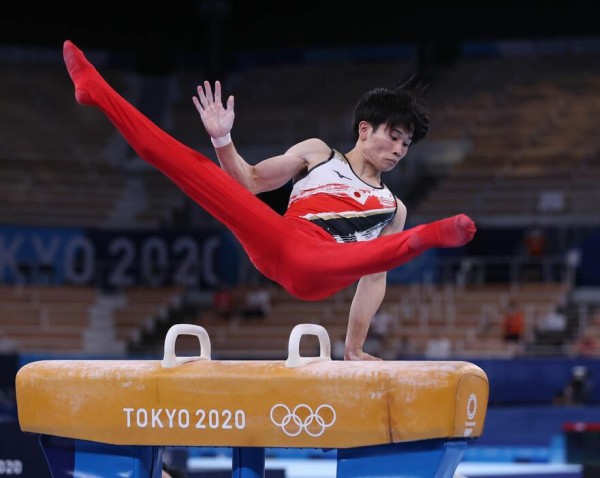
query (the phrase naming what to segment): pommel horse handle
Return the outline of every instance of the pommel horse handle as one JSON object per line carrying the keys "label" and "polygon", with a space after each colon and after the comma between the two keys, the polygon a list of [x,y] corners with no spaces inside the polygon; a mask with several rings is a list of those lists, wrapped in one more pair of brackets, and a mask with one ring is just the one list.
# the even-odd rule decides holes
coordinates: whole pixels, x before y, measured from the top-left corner
{"label": "pommel horse handle", "polygon": [[[316,324],[298,324],[293,329],[290,335],[288,347],[288,357],[285,363],[286,367],[291,368],[296,368],[309,363],[327,361],[331,361],[331,347],[329,335],[324,327]],[[300,356],[299,349],[301,337],[306,334],[318,336],[320,348],[320,356],[304,357]]]}
{"label": "pommel horse handle", "polygon": [[[202,360],[211,360],[211,345],[207,330],[200,326],[191,324],[175,324],[168,331],[165,339],[164,348],[164,354],[161,362],[162,368],[173,368],[177,366],[188,362]],[[287,368],[296,368],[314,362],[331,361],[331,348],[330,339],[325,328],[316,324],[299,324],[295,326],[290,335],[288,347],[288,358],[285,363]],[[177,337],[180,335],[193,335],[198,337],[200,345],[200,356],[194,356],[178,357],[175,350]],[[319,339],[320,351],[320,356],[302,357],[299,351],[301,337],[304,335],[314,335]]]}
{"label": "pommel horse handle", "polygon": [[[163,368],[172,368],[188,362],[200,360],[211,360],[211,343],[207,331],[201,326],[190,324],[174,324],[168,331],[165,339],[164,348],[164,355],[161,364]],[[178,357],[175,352],[176,340],[179,335],[194,335],[198,337],[200,346],[200,356],[194,356]]]}

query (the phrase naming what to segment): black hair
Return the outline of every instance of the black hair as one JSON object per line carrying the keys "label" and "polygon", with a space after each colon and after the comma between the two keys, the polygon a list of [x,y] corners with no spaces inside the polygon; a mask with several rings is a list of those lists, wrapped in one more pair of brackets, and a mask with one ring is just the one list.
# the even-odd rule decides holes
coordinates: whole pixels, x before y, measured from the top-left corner
{"label": "black hair", "polygon": [[365,93],[357,103],[354,110],[353,127],[354,136],[358,139],[358,126],[361,121],[368,121],[376,130],[382,123],[392,128],[403,126],[409,129],[413,135],[412,140],[413,144],[424,138],[428,131],[430,122],[429,113],[421,103],[422,98],[427,86],[419,81],[415,76],[411,76],[406,81],[399,83],[395,88],[376,88]]}

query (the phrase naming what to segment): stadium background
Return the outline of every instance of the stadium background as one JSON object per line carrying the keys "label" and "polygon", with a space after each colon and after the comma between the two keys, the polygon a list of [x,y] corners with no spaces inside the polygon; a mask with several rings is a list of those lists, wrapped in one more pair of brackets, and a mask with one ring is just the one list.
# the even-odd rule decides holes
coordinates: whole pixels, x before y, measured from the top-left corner
{"label": "stadium background", "polygon": [[[287,335],[295,322],[320,321],[335,339],[342,335],[349,296],[342,294],[324,303],[299,305],[255,273],[231,236],[157,174],[145,168],[98,114],[76,106],[60,54],[63,40],[70,39],[84,49],[130,100],[174,135],[212,157],[212,151],[189,100],[198,81],[220,78],[237,100],[236,142],[251,162],[281,150],[303,137],[321,136],[342,149],[348,145],[349,109],[362,90],[414,72],[429,83],[433,120],[431,138],[411,152],[397,172],[385,179],[409,206],[409,226],[457,212],[467,212],[477,219],[480,231],[471,245],[456,251],[435,251],[390,274],[389,306],[396,315],[395,338],[413,337],[419,358],[429,337],[447,334],[454,342],[453,358],[465,358],[482,366],[490,377],[491,397],[486,433],[469,451],[466,461],[566,462],[567,442],[575,438],[562,427],[571,422],[599,422],[600,387],[594,385],[600,372],[598,356],[579,356],[572,348],[582,334],[600,335],[600,270],[597,186],[600,175],[600,146],[596,127],[600,116],[600,32],[589,2],[457,2],[444,6],[384,2],[356,6],[343,2],[182,2],[154,6],[140,2],[65,2],[35,5],[13,2],[3,6],[0,22],[2,152],[0,159],[0,315],[2,445],[5,459],[37,444],[17,432],[13,374],[26,362],[46,357],[160,357],[162,339],[169,324],[185,321],[206,325],[219,338],[213,348],[217,358],[284,358]],[[225,283],[238,293],[257,283],[271,288],[272,316],[264,321],[217,321],[212,310],[212,293]],[[557,336],[529,335],[520,352],[511,351],[501,337],[500,316],[509,296],[521,299],[531,331],[544,314],[559,306],[566,311],[568,328]],[[583,404],[562,404],[559,397],[577,365],[591,371],[591,391]],[[590,477],[597,460],[597,435],[589,433],[569,452],[571,460],[585,463]],[[532,229],[544,231],[545,248],[541,256],[529,257],[524,240]],[[261,197],[277,210],[284,208],[289,187]],[[395,342],[384,351],[394,358],[404,356]],[[30,454],[29,476],[43,476],[39,470]]]}

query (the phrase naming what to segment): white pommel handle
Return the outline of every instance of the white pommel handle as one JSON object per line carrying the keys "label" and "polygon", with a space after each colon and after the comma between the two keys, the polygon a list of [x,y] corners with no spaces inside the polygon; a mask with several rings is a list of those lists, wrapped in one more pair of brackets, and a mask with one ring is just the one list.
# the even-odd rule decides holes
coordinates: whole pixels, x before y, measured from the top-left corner
{"label": "white pommel handle", "polygon": [[[209,337],[207,331],[201,326],[190,324],[174,324],[168,331],[165,339],[164,348],[164,355],[161,363],[163,368],[171,368],[184,363],[200,360],[211,360],[211,346]],[[198,337],[200,346],[200,356],[192,356],[180,357],[176,356],[175,350],[176,340],[179,335],[194,335]]]}
{"label": "white pommel handle", "polygon": [[[331,361],[331,347],[329,335],[324,327],[316,324],[298,324],[293,329],[290,335],[288,350],[288,357],[285,364],[287,368],[294,368],[314,362]],[[304,357],[300,356],[299,350],[301,337],[304,335],[314,335],[318,337],[320,346],[320,356]]]}

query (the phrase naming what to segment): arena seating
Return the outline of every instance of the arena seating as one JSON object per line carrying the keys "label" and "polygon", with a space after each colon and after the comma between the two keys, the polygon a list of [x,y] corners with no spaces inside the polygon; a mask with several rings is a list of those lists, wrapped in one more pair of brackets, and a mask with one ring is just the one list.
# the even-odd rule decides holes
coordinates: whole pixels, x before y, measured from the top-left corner
{"label": "arena seating", "polygon": [[170,309],[179,306],[182,300],[183,288],[174,286],[160,287],[144,287],[140,286],[128,288],[122,292],[124,297],[123,306],[114,311],[114,324],[117,337],[129,344],[138,344],[144,332],[151,331],[162,321],[166,320]]}
{"label": "arena seating", "polygon": [[[597,54],[581,53],[519,57],[463,59],[446,68],[427,91],[434,121],[427,141],[435,147],[417,151],[418,160],[433,164],[441,180],[410,209],[410,221],[418,223],[461,212],[472,215],[481,226],[529,225],[534,220],[556,225],[589,224],[596,220],[600,171],[600,137],[592,131],[600,115],[600,69]],[[0,103],[6,113],[0,123],[4,140],[0,154],[0,202],[10,205],[0,209],[0,225],[152,228],[172,224],[175,212],[183,208],[186,200],[181,192],[158,172],[144,166],[114,133],[112,126],[95,110],[77,105],[58,51],[53,62],[3,61],[8,73],[0,77]],[[351,143],[349,116],[353,105],[347,101],[370,87],[394,84],[414,70],[413,60],[349,61],[245,67],[228,74],[224,79],[224,94],[236,94],[236,141],[253,162],[270,152],[280,152],[295,141],[317,135],[341,148]],[[428,286],[418,285],[389,291],[388,296],[403,298],[391,304],[402,324],[394,339],[400,341],[404,332],[414,338],[418,348],[434,326],[440,325],[464,353],[505,353],[497,340],[498,328],[490,328],[490,337],[483,337],[478,329],[482,315],[494,316],[511,286],[442,290],[427,295]],[[216,327],[214,351],[231,357],[259,351],[276,357],[285,354],[279,338],[271,340],[275,349],[264,343],[270,335],[287,334],[294,324],[307,321],[327,324],[333,340],[339,340],[344,332],[349,297],[344,294],[319,304],[301,304],[283,300],[273,291],[273,312],[265,321],[220,321],[203,314],[195,320]],[[165,110],[155,118],[178,139],[211,155],[212,149],[189,98],[207,73],[198,69],[179,71],[162,84]],[[150,87],[145,78],[125,70],[103,68],[103,73],[115,87],[136,104],[153,109],[139,96]],[[122,317],[119,339],[135,341],[146,327],[145,319],[132,321]],[[464,148],[464,155],[447,164],[435,157],[436,145]],[[410,182],[410,166],[385,181],[392,187]],[[3,308],[21,307],[24,322],[40,313],[31,305],[17,305],[2,301]],[[552,304],[531,300],[531,317],[536,316]],[[215,223],[194,206],[200,219],[194,226],[214,227]],[[490,291],[488,301],[480,297],[486,288]],[[5,329],[2,335],[15,338]],[[524,284],[519,293],[530,287]]]}
{"label": "arena seating", "polygon": [[22,287],[0,286],[0,328],[6,340],[11,342],[16,350],[23,353],[35,353],[66,354],[81,353],[84,349],[83,333],[87,326],[89,309],[95,300],[96,292],[92,287],[34,286]]}
{"label": "arena seating", "polygon": [[[127,352],[127,348],[137,343],[144,331],[152,330],[161,320],[165,320],[169,309],[178,305],[181,299],[182,289],[175,287],[150,288],[146,287],[130,287],[119,294],[115,307],[101,307],[103,295],[93,287],[63,286],[10,286],[2,285],[0,289],[0,345],[5,344],[1,348],[22,353],[60,355],[110,355]],[[113,348],[113,341],[123,345],[119,348]]]}
{"label": "arena seating", "polygon": [[[131,151],[114,131],[111,124],[92,108],[83,108],[76,103],[72,86],[57,49],[55,60],[50,62],[4,61],[2,69],[8,73],[0,76],[0,103],[4,112],[0,125],[3,141],[0,157],[3,172],[0,176],[0,202],[11,206],[0,208],[0,224],[71,227],[155,227],[170,221],[173,209],[182,208],[183,194],[157,171],[149,169],[139,172],[131,171]],[[129,72],[106,67],[103,72],[112,85],[127,97],[133,98],[141,87],[140,81]],[[134,197],[144,207],[137,218],[138,209],[130,211],[132,198],[128,188],[132,188],[131,177],[141,177],[144,195]]]}
{"label": "arena seating", "polygon": [[[569,290],[563,283],[523,283],[516,289],[507,284],[476,285],[457,288],[451,285],[439,286],[418,284],[389,286],[383,306],[392,312],[394,318],[386,341],[379,354],[388,358],[397,359],[405,355],[403,338],[409,337],[411,348],[410,353],[415,357],[422,357],[429,338],[436,335],[450,338],[453,345],[453,356],[472,357],[512,357],[514,353],[506,345],[503,339],[501,323],[502,311],[509,297],[515,297],[523,307],[530,328],[561,301]],[[292,328],[299,323],[316,323],[326,327],[332,342],[344,341],[352,290],[343,291],[324,301],[306,302],[294,298],[277,286],[270,286],[272,310],[265,319],[244,319],[239,311],[230,318],[219,318],[213,310],[207,309],[194,319],[194,323],[201,325],[208,331],[211,338],[213,356],[224,359],[285,358],[288,351],[283,347]],[[197,340],[180,337],[178,347],[190,354],[198,349]],[[315,352],[316,343],[304,343],[304,353]]]}
{"label": "arena seating", "polygon": [[466,141],[470,147],[461,161],[446,167],[439,185],[421,202],[413,213],[420,222],[445,215],[451,210],[460,210],[471,215],[481,223],[502,224],[524,224],[536,218],[555,224],[595,222],[591,207],[597,196],[594,185],[599,181],[600,142],[590,129],[600,116],[598,100],[600,73],[598,58],[595,54],[562,54],[458,61],[433,92],[431,99],[434,118],[430,140],[443,142]]}
{"label": "arena seating", "polygon": [[[598,94],[600,78],[597,55],[584,53],[508,58],[464,59],[447,68],[427,92],[433,119],[428,144],[418,159],[436,164],[434,143],[466,142],[469,146],[463,159],[444,169],[442,181],[412,211],[413,220],[421,222],[460,210],[484,222],[522,223],[537,215],[554,222],[593,221],[597,180],[600,176],[600,145],[592,127],[599,118]],[[114,133],[110,124],[95,111],[75,104],[71,85],[57,56],[57,63],[10,63],[11,75],[3,75],[0,102],[7,113],[1,127],[6,138],[0,156],[3,166],[1,198],[14,206],[0,210],[0,223],[92,226],[118,224],[118,209],[124,207],[132,175],[142,179],[141,210],[126,224],[144,227],[173,222],[172,212],[182,208],[185,201],[183,194],[158,172],[144,166]],[[279,152],[300,139],[318,135],[341,149],[352,142],[349,121],[352,105],[347,100],[374,86],[394,84],[414,70],[411,60],[347,61],[248,67],[228,74],[224,81],[225,94],[236,94],[236,142],[253,162],[270,147]],[[212,149],[189,99],[206,74],[200,69],[177,72],[153,94],[166,98],[161,116],[140,99],[152,79],[107,67],[102,71],[116,88],[136,104],[180,140],[213,156]],[[394,174],[387,180],[392,186],[401,179]],[[71,137],[65,142],[65,126]]]}

